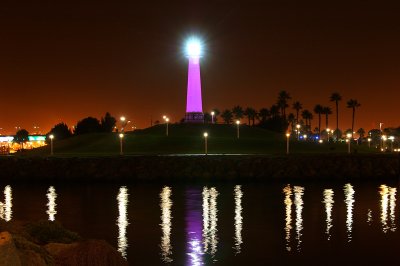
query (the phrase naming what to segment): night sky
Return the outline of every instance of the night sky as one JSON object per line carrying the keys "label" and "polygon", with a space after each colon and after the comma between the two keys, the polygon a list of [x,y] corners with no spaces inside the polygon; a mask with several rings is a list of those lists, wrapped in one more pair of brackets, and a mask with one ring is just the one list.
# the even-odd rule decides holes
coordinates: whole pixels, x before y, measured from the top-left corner
{"label": "night sky", "polygon": [[[337,91],[342,94],[340,128],[351,128],[351,110],[345,107],[345,102],[352,97],[363,105],[357,110],[355,128],[376,128],[382,121],[387,126],[400,126],[398,105],[400,93],[400,28],[399,5],[385,1],[273,1],[165,1],[130,1],[8,1],[0,3],[0,86],[1,90],[0,125],[2,134],[15,133],[14,126],[20,126],[32,132],[34,126],[40,126],[45,133],[55,124],[62,121],[72,126],[80,119],[89,116],[101,117],[107,111],[116,116],[124,115],[140,128],[149,126],[151,117],[159,121],[166,113],[174,123],[184,117],[186,96],[187,60],[183,54],[183,45],[186,38],[193,34],[203,37],[207,49],[201,63],[204,112],[216,107],[221,110],[238,105],[258,108],[269,107],[276,102],[277,94],[282,89],[287,91],[307,109],[312,110],[315,104],[334,106],[329,100],[330,93]],[[330,122],[333,128],[336,115],[330,115]],[[314,113],[313,127],[318,123]]]}

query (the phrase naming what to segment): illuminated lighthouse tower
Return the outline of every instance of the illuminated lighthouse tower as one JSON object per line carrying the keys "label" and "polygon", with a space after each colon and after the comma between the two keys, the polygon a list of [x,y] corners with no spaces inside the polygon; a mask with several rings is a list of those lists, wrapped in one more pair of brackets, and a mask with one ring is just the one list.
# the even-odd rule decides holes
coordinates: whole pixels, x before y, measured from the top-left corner
{"label": "illuminated lighthouse tower", "polygon": [[185,122],[192,123],[204,123],[204,117],[202,107],[201,81],[200,72],[200,60],[202,52],[201,42],[196,38],[191,37],[188,41],[186,45],[186,54],[188,58],[189,62],[188,71],[187,96],[186,109]]}

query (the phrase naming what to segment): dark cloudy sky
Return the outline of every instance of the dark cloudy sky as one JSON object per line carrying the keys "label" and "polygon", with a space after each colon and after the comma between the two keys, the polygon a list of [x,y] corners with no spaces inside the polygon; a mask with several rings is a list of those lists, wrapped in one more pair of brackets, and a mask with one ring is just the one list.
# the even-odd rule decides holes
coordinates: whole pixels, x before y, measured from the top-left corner
{"label": "dark cloudy sky", "polygon": [[[400,6],[393,1],[251,1],[155,1],[4,1],[0,3],[0,87],[1,91],[0,124],[4,133],[12,132],[14,126],[20,126],[32,131],[35,124],[45,131],[60,120],[71,126],[85,116],[101,117],[107,110],[116,116],[125,115],[140,127],[149,126],[151,115],[155,121],[167,113],[173,121],[183,118],[185,109],[187,61],[182,53],[183,43],[188,36],[195,34],[204,38],[207,50],[202,60],[203,104],[204,112],[216,107],[221,110],[238,104],[257,108],[268,107],[275,102],[278,91],[285,89],[306,108],[312,110],[315,104],[330,105],[329,96],[335,90],[342,94],[340,128],[350,128],[351,111],[345,107],[345,101],[353,97],[363,105],[357,110],[355,127],[373,128],[381,121],[387,126],[400,126],[398,103],[400,99]],[[332,126],[335,118],[331,115]]]}

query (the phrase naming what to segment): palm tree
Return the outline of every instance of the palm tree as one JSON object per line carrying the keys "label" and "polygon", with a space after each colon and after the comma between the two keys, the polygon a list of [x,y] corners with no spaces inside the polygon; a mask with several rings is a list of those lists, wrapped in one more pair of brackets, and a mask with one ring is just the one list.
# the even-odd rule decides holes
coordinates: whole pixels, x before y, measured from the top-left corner
{"label": "palm tree", "polygon": [[268,118],[270,115],[270,113],[268,109],[266,108],[261,108],[259,111],[259,117],[261,121],[259,122],[265,122]]}
{"label": "palm tree", "polygon": [[291,99],[291,96],[285,90],[281,90],[278,95],[278,99],[277,104],[281,111],[281,113],[284,119],[286,120],[286,108],[290,105],[288,105],[287,101]]}
{"label": "palm tree", "polygon": [[[342,99],[341,95],[339,93],[335,92],[331,94],[330,99],[331,102],[335,102],[336,108],[336,132],[340,132],[338,131],[339,127],[339,111],[338,107],[339,101],[343,100]],[[337,139],[339,139],[339,137],[337,134]]]}
{"label": "palm tree", "polygon": [[297,102],[294,102],[292,107],[293,107],[294,110],[296,110],[296,123],[299,123],[299,111],[303,108],[301,103],[299,101],[295,101]]}
{"label": "palm tree", "polygon": [[356,108],[360,107],[361,105],[358,101],[354,99],[350,99],[347,103],[347,108],[352,108],[352,129],[351,127],[352,132],[351,133],[353,138],[354,123],[355,121],[355,112]]}
{"label": "palm tree", "polygon": [[291,112],[288,116],[287,122],[288,120],[289,125],[291,125],[291,130],[293,133],[295,124],[297,121],[295,118],[295,115],[292,113]]}
{"label": "palm tree", "polygon": [[231,110],[227,109],[223,111],[220,116],[224,120],[225,124],[229,124],[232,123],[233,114]]}
{"label": "palm tree", "polygon": [[244,111],[242,107],[238,105],[236,106],[234,106],[232,110],[233,116],[234,114],[235,119],[240,120],[242,119],[244,115]]}
{"label": "palm tree", "polygon": [[305,121],[307,130],[311,131],[311,121],[313,118],[313,116],[311,112],[307,110],[303,110],[301,116],[302,114],[302,117]]}
{"label": "palm tree", "polygon": [[270,115],[273,117],[278,117],[280,115],[279,111],[279,107],[276,105],[272,105],[270,109]]}
{"label": "palm tree", "polygon": [[247,107],[244,112],[245,116],[247,116],[248,120],[248,124],[250,127],[250,123],[252,120],[252,125],[254,125],[254,121],[256,116],[257,116],[257,112],[254,108],[248,107]]}
{"label": "palm tree", "polygon": [[361,140],[364,138],[365,134],[365,130],[363,128],[359,128],[361,129],[358,129],[357,134],[359,134],[360,141]]}
{"label": "palm tree", "polygon": [[318,114],[319,121],[318,128],[318,135],[320,138],[321,126],[321,115],[323,111],[323,107],[321,105],[317,104],[314,108],[314,112],[317,114]]}
{"label": "palm tree", "polygon": [[331,113],[332,115],[332,111],[330,107],[323,107],[322,114],[324,114],[326,117],[326,130],[328,127],[328,117]]}

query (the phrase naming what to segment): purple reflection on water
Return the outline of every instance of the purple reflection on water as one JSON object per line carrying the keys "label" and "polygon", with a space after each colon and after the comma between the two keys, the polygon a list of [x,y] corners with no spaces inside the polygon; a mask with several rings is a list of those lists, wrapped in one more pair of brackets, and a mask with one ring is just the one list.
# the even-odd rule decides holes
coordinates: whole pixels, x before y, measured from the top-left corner
{"label": "purple reflection on water", "polygon": [[186,224],[186,232],[187,236],[186,247],[186,251],[188,256],[186,265],[204,265],[203,258],[202,235],[202,194],[200,189],[192,188],[186,190],[186,214],[185,218]]}
{"label": "purple reflection on water", "polygon": [[193,112],[197,112],[202,113],[202,100],[201,89],[200,66],[200,62],[198,57],[189,57],[188,76],[187,95],[187,99],[186,112],[188,113]]}

